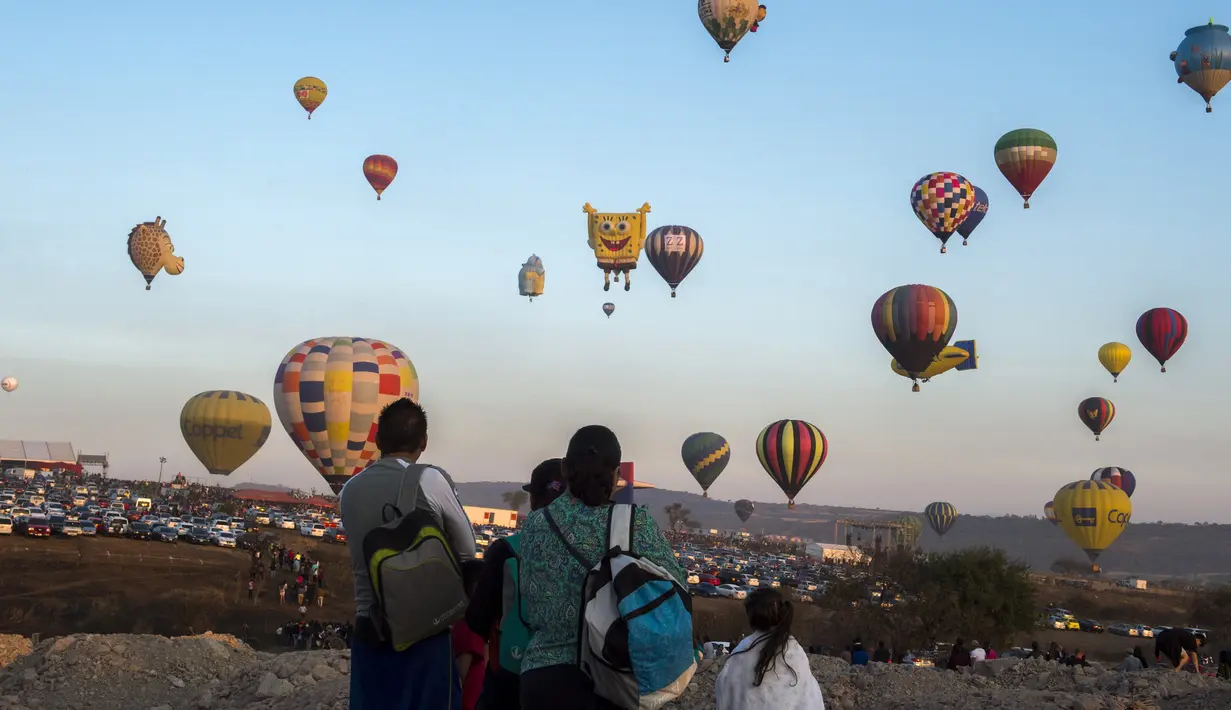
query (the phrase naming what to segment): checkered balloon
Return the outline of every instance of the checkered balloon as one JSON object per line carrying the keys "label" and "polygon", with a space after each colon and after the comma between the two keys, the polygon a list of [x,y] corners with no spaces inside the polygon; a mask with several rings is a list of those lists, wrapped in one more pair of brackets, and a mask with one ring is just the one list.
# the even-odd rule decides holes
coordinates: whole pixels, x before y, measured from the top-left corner
{"label": "checkered balloon", "polygon": [[[937,172],[925,176],[915,183],[911,192],[911,205],[916,214],[925,227],[944,243],[965,219],[976,203],[975,189],[972,183],[961,175],[950,172]],[[946,250],[942,247],[942,253]]]}

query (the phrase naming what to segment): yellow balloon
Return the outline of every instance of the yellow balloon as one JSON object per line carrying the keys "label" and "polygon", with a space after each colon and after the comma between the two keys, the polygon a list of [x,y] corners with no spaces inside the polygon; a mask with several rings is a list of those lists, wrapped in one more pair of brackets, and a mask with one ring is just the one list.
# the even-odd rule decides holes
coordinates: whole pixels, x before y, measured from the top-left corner
{"label": "yellow balloon", "polygon": [[1108,372],[1113,375],[1113,382],[1118,382],[1118,377],[1129,364],[1132,353],[1130,348],[1125,344],[1117,342],[1109,342],[1100,347],[1098,354],[1099,361]]}
{"label": "yellow balloon", "polygon": [[328,90],[326,84],[319,78],[309,76],[301,78],[294,83],[293,90],[296,100],[308,114],[308,119],[311,119],[312,114],[323,102],[327,98]]}
{"label": "yellow balloon", "polygon": [[[948,345],[919,377],[925,382],[932,378],[952,369],[964,362],[970,357],[970,353],[964,349]],[[912,378],[894,359],[890,363],[892,371],[903,377]]]}
{"label": "yellow balloon", "polygon": [[267,439],[271,430],[271,415],[267,406],[258,399],[242,392],[222,390],[202,392],[189,399],[182,409],[180,427],[185,440],[192,451],[212,475],[228,475],[245,463],[260,449]]}
{"label": "yellow balloon", "polygon": [[1092,563],[1108,547],[1114,542],[1125,529],[1131,518],[1132,506],[1128,495],[1118,487],[1100,480],[1082,480],[1068,484],[1057,491],[1053,500],[1054,512],[1058,526],[1080,547],[1084,550]]}
{"label": "yellow balloon", "polygon": [[545,284],[545,270],[541,259],[536,255],[531,255],[521,268],[518,275],[519,291],[520,296],[527,296],[532,303],[535,296],[542,296]]}
{"label": "yellow balloon", "polygon": [[587,203],[582,207],[587,216],[587,244],[593,251],[598,267],[604,271],[604,291],[609,290],[613,272],[618,283],[621,273],[625,278],[624,291],[631,290],[630,271],[636,267],[647,237],[646,216],[652,209],[647,201],[635,212],[621,213],[610,213],[600,212]]}

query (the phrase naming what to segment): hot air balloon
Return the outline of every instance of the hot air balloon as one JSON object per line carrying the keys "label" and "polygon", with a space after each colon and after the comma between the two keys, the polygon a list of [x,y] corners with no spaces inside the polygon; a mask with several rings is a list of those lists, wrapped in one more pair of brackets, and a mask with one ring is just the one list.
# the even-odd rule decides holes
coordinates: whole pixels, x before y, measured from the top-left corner
{"label": "hot air balloon", "polygon": [[876,300],[871,312],[872,328],[883,346],[915,382],[911,389],[916,392],[920,390],[917,379],[921,378],[934,361],[944,350],[952,336],[957,324],[957,309],[951,298],[938,288],[924,285],[906,285],[889,290]]}
{"label": "hot air balloon", "polygon": [[942,538],[952,527],[958,515],[957,508],[948,502],[939,501],[931,503],[925,508],[924,515],[932,529]]}
{"label": "hot air balloon", "polygon": [[759,6],[744,0],[698,0],[698,15],[706,30],[724,52],[724,63],[730,61],[730,53],[741,39],[764,17],[763,6]]}
{"label": "hot air balloon", "polygon": [[1049,134],[1037,129],[1022,128],[1011,131],[1003,135],[995,145],[994,154],[997,165],[1004,176],[1024,199],[1023,209],[1028,209],[1031,196],[1052,169],[1057,157],[1057,146],[1054,140]]}
{"label": "hot air balloon", "polygon": [[413,364],[401,350],[385,342],[368,338],[326,337],[306,341],[293,348],[283,359],[276,372],[274,386],[274,404],[279,418],[290,437],[329,484],[334,493],[338,493],[348,479],[378,457],[375,440],[377,416],[385,406],[403,397],[418,401],[419,379]]}
{"label": "hot air balloon", "polygon": [[1131,349],[1125,344],[1117,342],[1109,342],[1100,347],[1098,354],[1099,361],[1108,372],[1113,375],[1113,383],[1118,381],[1118,377],[1128,365],[1131,359]]}
{"label": "hot air balloon", "polygon": [[[947,346],[941,353],[919,376],[922,382],[927,383],[931,378],[955,368],[970,358],[970,353],[964,349],[954,346]],[[891,369],[900,376],[913,379],[912,375],[903,369],[895,360],[891,360]]]}
{"label": "hot air balloon", "polygon": [[1078,409],[1079,418],[1095,435],[1095,441],[1099,440],[1101,434],[1112,421],[1115,415],[1115,406],[1111,401],[1100,397],[1089,397],[1080,403]]}
{"label": "hot air balloon", "polygon": [[328,91],[326,84],[319,78],[309,76],[301,78],[295,82],[293,89],[296,100],[307,113],[310,121],[313,111],[320,106],[327,97]]}
{"label": "hot air balloon", "polygon": [[758,32],[760,24],[767,17],[767,6],[762,4],[763,5],[758,5],[757,19],[750,28],[749,31],[753,33]]}
{"label": "hot air balloon", "polygon": [[700,235],[694,230],[684,226],[670,225],[657,228],[648,234],[645,243],[645,254],[651,264],[671,288],[671,297],[676,298],[676,289],[679,285],[700,261],[704,251],[704,243]]}
{"label": "hot air balloon", "polygon": [[1231,79],[1231,36],[1226,25],[1215,25],[1212,18],[1207,25],[1190,28],[1185,33],[1185,37],[1177,49],[1170,54],[1177,74],[1177,82],[1187,85],[1205,100],[1207,114],[1212,112],[1211,100]]}
{"label": "hot air balloon", "polygon": [[609,302],[602,304],[602,311],[610,318],[614,311],[616,307],[614,303]]}
{"label": "hot air balloon", "polygon": [[391,156],[375,154],[367,157],[363,164],[363,172],[365,177],[377,194],[377,199],[380,200],[383,193],[389,186],[396,176],[398,169],[397,163]]}
{"label": "hot air balloon", "polygon": [[1118,467],[1104,467],[1095,470],[1091,476],[1091,480],[1100,480],[1109,483],[1123,490],[1125,494],[1131,498],[1135,490],[1136,483],[1134,474],[1129,470]]}
{"label": "hot air balloon", "polygon": [[1057,491],[1054,497],[1054,507],[1058,526],[1080,547],[1084,550],[1093,565],[1101,553],[1116,540],[1130,521],[1132,508],[1130,499],[1124,491],[1106,482],[1086,480],[1068,484]]}
{"label": "hot air balloon", "polygon": [[734,509],[741,522],[746,523],[755,511],[755,505],[752,501],[745,499],[741,499],[734,504]]}
{"label": "hot air balloon", "polygon": [[756,449],[761,465],[788,498],[788,509],[794,509],[794,498],[822,466],[829,452],[826,438],[819,428],[805,421],[785,419],[775,422],[764,428],[757,438]]}
{"label": "hot air balloon", "polygon": [[519,294],[528,297],[531,303],[535,297],[542,295],[545,284],[545,271],[541,259],[535,255],[531,255],[522,266],[518,274]]}
{"label": "hot air balloon", "polygon": [[1162,372],[1166,372],[1165,362],[1171,359],[1185,342],[1188,331],[1188,322],[1179,312],[1169,308],[1153,308],[1142,314],[1137,321],[1136,328],[1137,337],[1144,347],[1159,362]]}
{"label": "hot air balloon", "polygon": [[967,241],[969,237],[985,217],[988,209],[989,201],[988,197],[984,190],[978,186],[974,186],[975,198],[975,202],[969,211],[966,217],[956,228],[957,233],[963,237],[963,246],[967,245]]}
{"label": "hot air balloon", "polygon": [[1048,501],[1044,506],[1044,518],[1054,525],[1058,525],[1058,521],[1056,515],[1053,501]]}
{"label": "hot air balloon", "polygon": [[128,239],[128,254],[133,264],[142,274],[145,279],[147,291],[151,289],[152,281],[161,270],[165,270],[168,275],[180,275],[184,269],[184,259],[174,255],[174,245],[165,229],[166,221],[157,216],[153,222],[146,222],[136,225],[130,232]]}
{"label": "hot air balloon", "polygon": [[17,378],[9,376],[0,380],[0,388],[5,392],[13,392],[20,386]]}
{"label": "hot air balloon", "polygon": [[636,268],[646,237],[646,215],[652,210],[647,201],[638,211],[627,213],[600,213],[587,202],[582,209],[587,215],[588,246],[593,250],[599,268],[604,271],[604,291],[609,290],[613,272],[617,283],[621,273],[625,278],[624,291],[630,290],[631,284],[629,271]]}
{"label": "hot air balloon", "polygon": [[730,448],[726,439],[718,434],[710,432],[701,432],[693,434],[686,438],[682,445],[681,454],[684,464],[702,488],[704,497],[708,497],[708,489],[727,466],[730,459]]}
{"label": "hot air balloon", "polygon": [[935,172],[920,178],[912,188],[910,198],[911,207],[919,219],[930,232],[942,242],[941,253],[946,253],[947,249],[945,245],[949,237],[966,218],[975,204],[975,187],[965,178],[953,172]]}
{"label": "hot air balloon", "polygon": [[265,443],[271,430],[271,417],[268,407],[256,397],[237,391],[220,390],[202,392],[189,399],[182,409],[180,417],[180,430],[189,447],[211,475],[229,475],[251,458]]}

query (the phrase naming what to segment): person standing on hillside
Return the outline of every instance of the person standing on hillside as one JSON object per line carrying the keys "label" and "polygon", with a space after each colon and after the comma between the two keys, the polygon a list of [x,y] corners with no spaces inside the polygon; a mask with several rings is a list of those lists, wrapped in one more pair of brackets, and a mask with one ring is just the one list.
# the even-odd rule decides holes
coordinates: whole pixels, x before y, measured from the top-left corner
{"label": "person standing on hillside", "polygon": [[[520,546],[520,532],[492,542],[484,555],[484,568],[467,610],[465,622],[471,631],[489,640],[487,669],[478,706],[479,710],[499,710],[519,707],[521,647],[521,640],[500,635],[504,625],[521,625],[524,609],[510,610],[506,620],[504,607],[505,587],[513,585],[514,579],[505,579],[509,561],[519,565],[517,551]],[[530,482],[521,488],[529,494],[531,512],[539,510],[552,503],[566,488],[560,457],[542,461],[531,473]],[[507,596],[520,602],[520,589],[508,589]],[[509,630],[509,635],[528,632]]]}
{"label": "person standing on hillside", "polygon": [[354,571],[356,612],[355,633],[351,651],[350,710],[461,710],[461,683],[455,666],[449,630],[416,642],[400,652],[392,647],[378,616],[377,596],[370,579],[363,542],[370,532],[386,524],[390,508],[399,510],[398,516],[422,510],[438,523],[456,560],[465,571],[477,553],[471,526],[457,495],[451,478],[440,468],[417,464],[428,443],[428,420],[422,407],[406,397],[387,405],[380,413],[375,437],[381,458],[348,480],[340,494],[340,508]]}

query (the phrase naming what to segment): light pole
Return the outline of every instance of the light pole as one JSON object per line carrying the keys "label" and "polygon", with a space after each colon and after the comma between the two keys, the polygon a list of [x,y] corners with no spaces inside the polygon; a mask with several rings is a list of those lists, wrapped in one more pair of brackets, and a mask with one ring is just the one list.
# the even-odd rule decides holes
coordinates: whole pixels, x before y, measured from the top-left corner
{"label": "light pole", "polygon": [[161,481],[163,473],[163,467],[168,460],[164,457],[159,457],[160,465],[158,483],[161,488]]}

